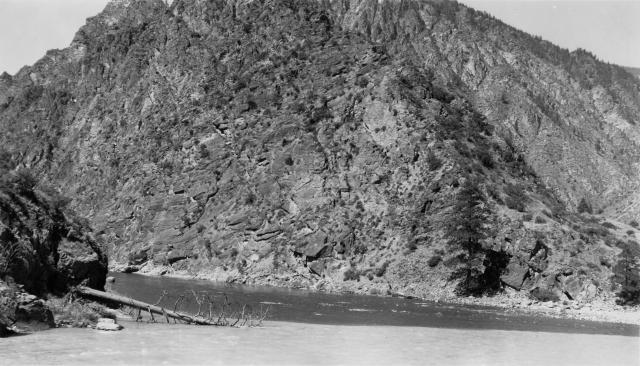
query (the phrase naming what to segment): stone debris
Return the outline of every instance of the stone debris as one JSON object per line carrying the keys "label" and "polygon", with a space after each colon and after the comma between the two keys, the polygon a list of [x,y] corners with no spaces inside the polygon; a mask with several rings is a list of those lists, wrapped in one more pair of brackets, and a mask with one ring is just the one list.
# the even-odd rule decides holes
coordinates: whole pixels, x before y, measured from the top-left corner
{"label": "stone debris", "polygon": [[111,331],[118,331],[123,329],[122,325],[115,323],[117,322],[113,319],[107,318],[100,318],[97,323],[95,327],[96,330]]}

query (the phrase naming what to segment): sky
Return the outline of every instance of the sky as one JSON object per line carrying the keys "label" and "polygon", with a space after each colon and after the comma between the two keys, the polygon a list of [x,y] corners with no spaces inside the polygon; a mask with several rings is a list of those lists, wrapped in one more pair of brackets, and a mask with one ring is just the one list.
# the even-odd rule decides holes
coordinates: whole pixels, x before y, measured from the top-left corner
{"label": "sky", "polygon": [[[540,36],[570,50],[580,47],[590,51],[598,56],[601,60],[626,66],[640,67],[640,0],[609,0],[605,1],[581,0],[460,0],[460,2],[479,10],[486,11],[508,24],[532,34]],[[14,75],[22,66],[35,63],[39,59],[50,49],[67,47],[70,43],[79,27],[83,25],[88,17],[95,15],[103,9],[108,0],[0,0],[0,72],[5,71]]]}
{"label": "sky", "polygon": [[594,53],[600,60],[625,66],[640,67],[640,0],[561,0],[541,0],[537,1],[527,0],[460,0],[458,1],[478,10],[486,11],[504,22],[528,33],[539,36],[569,50],[582,48]]}
{"label": "sky", "polygon": [[77,30],[86,23],[86,18],[96,15],[104,8],[109,0],[0,0],[0,74],[4,71],[14,75],[23,65],[31,65],[44,56],[47,50],[66,48],[71,42]]}

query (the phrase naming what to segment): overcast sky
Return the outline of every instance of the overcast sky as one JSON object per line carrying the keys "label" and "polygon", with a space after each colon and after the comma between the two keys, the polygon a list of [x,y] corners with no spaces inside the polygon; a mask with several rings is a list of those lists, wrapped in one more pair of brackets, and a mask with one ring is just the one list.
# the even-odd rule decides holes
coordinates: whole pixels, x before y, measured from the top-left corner
{"label": "overcast sky", "polygon": [[[581,47],[593,52],[602,60],[623,65],[640,67],[640,0],[609,0],[605,1],[573,0],[558,1],[554,0],[461,0],[461,2],[480,10],[486,11],[509,24],[533,34],[539,35],[561,46],[572,50]],[[5,71],[14,74],[24,65],[33,63],[43,56],[48,49],[61,48],[68,46],[78,28],[85,23],[86,18],[94,15],[103,9],[108,0],[0,0],[0,72]]]}

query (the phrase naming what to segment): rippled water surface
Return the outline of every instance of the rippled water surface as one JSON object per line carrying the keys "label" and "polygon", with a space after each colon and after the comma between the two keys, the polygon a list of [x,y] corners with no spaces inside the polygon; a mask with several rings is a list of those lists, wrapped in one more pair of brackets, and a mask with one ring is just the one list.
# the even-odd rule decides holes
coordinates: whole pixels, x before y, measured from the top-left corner
{"label": "rippled water surface", "polygon": [[[33,364],[84,365],[120,364],[133,365],[190,364],[293,365],[304,364],[417,365],[640,365],[640,340],[637,327],[601,323],[551,319],[505,313],[495,309],[484,307],[463,307],[393,298],[349,295],[334,295],[282,289],[222,285],[211,282],[117,274],[114,291],[148,302],[156,302],[164,289],[170,293],[163,300],[166,305],[172,305],[179,293],[206,291],[220,301],[225,297],[236,304],[248,304],[257,308],[270,306],[271,319],[259,328],[235,328],[121,321],[125,329],[119,332],[105,332],[86,329],[56,329],[24,336],[0,339],[0,365]],[[196,306],[193,301],[184,309],[194,311]]]}
{"label": "rippled water surface", "polygon": [[[112,291],[154,304],[159,298],[164,289],[169,293],[161,303],[168,307],[173,307],[178,294],[188,294],[192,291],[213,295],[215,302],[222,303],[225,297],[237,307],[241,304],[247,304],[257,309],[269,307],[269,320],[326,324],[355,325],[382,325],[472,329],[516,330],[638,336],[640,331],[638,326],[537,317],[520,313],[506,313],[500,309],[476,306],[463,306],[388,297],[353,295],[341,295],[268,287],[232,286],[206,281],[147,276],[132,274],[112,274],[116,279]],[[197,311],[195,300],[184,304],[184,310]],[[193,295],[186,298],[193,299]]]}

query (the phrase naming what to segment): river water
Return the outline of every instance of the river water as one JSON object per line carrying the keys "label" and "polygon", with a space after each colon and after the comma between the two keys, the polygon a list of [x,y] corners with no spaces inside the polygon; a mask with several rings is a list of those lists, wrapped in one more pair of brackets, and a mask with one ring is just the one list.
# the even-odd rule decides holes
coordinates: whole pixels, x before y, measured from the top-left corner
{"label": "river water", "polygon": [[[175,301],[176,294],[194,291],[201,293],[205,291],[219,299],[226,295],[231,302],[248,304],[257,308],[270,305],[270,319],[260,328],[235,328],[121,322],[125,327],[124,331],[110,333],[83,329],[58,329],[0,340],[0,365],[33,364],[85,365],[118,364],[254,364],[258,365],[325,364],[392,365],[398,364],[431,365],[640,365],[640,339],[637,327],[588,322],[541,318],[519,314],[506,314],[498,310],[484,307],[462,307],[393,298],[349,295],[335,295],[283,289],[230,286],[201,281],[116,274],[115,291],[144,301],[156,302],[163,289],[169,292],[164,301],[169,305]],[[194,302],[187,307],[196,309]]]}
{"label": "river water", "polygon": [[185,294],[187,302],[183,303],[182,309],[192,313],[197,311],[197,304],[192,293],[213,295],[215,303],[222,303],[225,298],[237,309],[245,304],[257,310],[269,307],[268,320],[335,325],[370,325],[428,327],[466,329],[524,330],[529,331],[595,334],[638,336],[640,331],[638,326],[542,317],[521,313],[507,313],[502,309],[478,306],[465,306],[378,296],[331,294],[283,288],[232,285],[210,281],[113,273],[116,281],[112,288],[114,292],[150,303],[156,303],[163,291],[169,292],[160,304],[172,309],[179,294]]}

